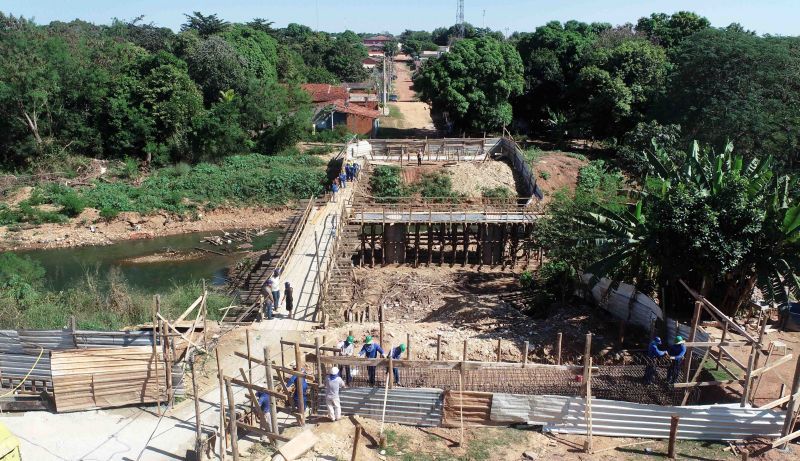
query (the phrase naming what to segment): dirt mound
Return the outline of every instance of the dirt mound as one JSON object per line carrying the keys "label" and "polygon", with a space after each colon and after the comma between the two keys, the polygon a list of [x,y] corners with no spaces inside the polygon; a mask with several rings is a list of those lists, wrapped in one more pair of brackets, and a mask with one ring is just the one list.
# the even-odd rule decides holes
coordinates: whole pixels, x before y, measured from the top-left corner
{"label": "dirt mound", "polygon": [[532,166],[536,177],[537,183],[545,195],[543,203],[548,202],[552,196],[554,192],[565,188],[570,191],[574,191],[577,185],[578,175],[580,168],[589,162],[586,160],[574,157],[562,152],[546,152],[539,156]]}
{"label": "dirt mound", "polygon": [[512,194],[512,196],[516,196],[516,189],[513,171],[509,165],[503,161],[488,161],[480,163],[470,162],[466,162],[451,166],[444,169],[451,174],[453,189],[456,192],[462,193],[470,197],[482,197],[483,190],[499,187],[506,187]]}

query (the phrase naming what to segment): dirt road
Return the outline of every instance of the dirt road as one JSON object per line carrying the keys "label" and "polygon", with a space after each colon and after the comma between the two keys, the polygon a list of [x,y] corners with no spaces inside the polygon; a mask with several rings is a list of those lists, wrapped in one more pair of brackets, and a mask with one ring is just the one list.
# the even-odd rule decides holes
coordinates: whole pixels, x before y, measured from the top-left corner
{"label": "dirt road", "polygon": [[430,115],[430,108],[428,104],[417,99],[417,95],[413,88],[412,75],[407,63],[403,62],[394,62],[397,79],[393,83],[394,91],[398,98],[398,102],[390,104],[391,111],[389,117],[381,117],[381,126],[385,128],[404,130],[427,130],[434,131],[435,127]]}

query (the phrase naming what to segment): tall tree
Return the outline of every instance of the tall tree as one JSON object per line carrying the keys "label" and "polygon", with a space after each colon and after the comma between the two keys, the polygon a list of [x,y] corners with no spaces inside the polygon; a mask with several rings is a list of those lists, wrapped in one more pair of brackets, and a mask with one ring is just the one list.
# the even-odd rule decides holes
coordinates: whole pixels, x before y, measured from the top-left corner
{"label": "tall tree", "polygon": [[181,27],[181,31],[194,30],[202,37],[206,37],[223,32],[230,24],[228,22],[221,19],[215,14],[208,15],[204,15],[200,12],[196,11],[191,14],[184,14],[187,20]]}
{"label": "tall tree", "polygon": [[452,123],[454,128],[474,133],[497,130],[511,123],[512,119],[512,107],[508,99],[521,93],[523,88],[523,72],[522,63],[518,53],[512,46],[489,37],[474,39],[467,39],[456,42],[449,52],[439,58],[429,60],[418,75],[414,79],[414,83],[420,94],[422,99],[432,103],[433,110],[445,114]]}
{"label": "tall tree", "polygon": [[655,13],[648,17],[643,17],[639,19],[636,26],[636,30],[644,34],[655,43],[664,47],[670,49],[678,45],[686,38],[701,30],[709,28],[710,24],[709,20],[692,12],[680,11],[670,15],[659,13]]}

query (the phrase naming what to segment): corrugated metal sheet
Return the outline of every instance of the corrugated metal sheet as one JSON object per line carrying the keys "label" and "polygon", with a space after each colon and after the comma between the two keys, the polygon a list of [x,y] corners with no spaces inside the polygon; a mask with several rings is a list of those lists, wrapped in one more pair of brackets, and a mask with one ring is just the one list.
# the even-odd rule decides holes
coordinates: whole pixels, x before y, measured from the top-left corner
{"label": "corrugated metal sheet", "polygon": [[[643,327],[649,329],[652,321],[657,318],[663,319],[663,313],[659,305],[649,297],[635,290],[634,286],[622,282],[604,298],[611,283],[611,279],[603,278],[591,288],[591,295],[596,304],[609,312],[615,317]],[[583,273],[581,277],[582,282],[588,285],[593,274]],[[631,301],[635,292],[635,300]]]}
{"label": "corrugated metal sheet", "polygon": [[[145,346],[152,346],[153,340],[151,331],[104,332],[79,330],[75,332],[75,342],[78,348],[114,347]],[[156,344],[161,344],[158,340]]]}
{"label": "corrugated metal sheet", "polygon": [[[737,405],[665,406],[638,404],[612,400],[592,399],[592,429],[594,435],[646,438],[668,438],[672,414],[680,416],[677,438],[682,439],[705,440],[738,440],[756,436],[775,437],[780,435],[785,413],[778,410],[764,410],[756,408],[741,408]],[[546,430],[559,433],[586,434],[583,398],[555,396],[531,396],[507,394],[494,394],[491,416],[493,422],[530,422],[544,425]]]}
{"label": "corrugated metal sheet", "polygon": [[[442,418],[442,389],[400,389],[396,388],[388,391],[385,420],[388,422],[419,426],[435,427],[440,425]],[[357,415],[380,420],[383,408],[384,388],[351,388],[340,391],[340,398],[343,415]],[[319,404],[320,413],[327,414],[324,398],[321,398]]]}

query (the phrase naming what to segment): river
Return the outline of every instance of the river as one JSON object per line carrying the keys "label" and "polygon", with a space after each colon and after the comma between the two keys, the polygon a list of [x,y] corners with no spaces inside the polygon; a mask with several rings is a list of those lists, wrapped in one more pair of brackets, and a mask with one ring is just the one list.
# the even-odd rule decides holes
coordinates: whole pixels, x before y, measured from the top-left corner
{"label": "river", "polygon": [[[27,256],[41,264],[46,271],[45,279],[46,288],[57,291],[69,288],[90,274],[105,278],[111,269],[116,268],[132,287],[155,293],[162,291],[176,285],[204,279],[212,285],[224,285],[228,269],[246,255],[242,251],[223,255],[196,252],[195,247],[207,248],[214,251],[225,252],[224,248],[201,243],[204,237],[221,233],[198,232],[147,239],[130,240],[103,246],[96,246],[18,251],[18,255]],[[252,239],[253,251],[269,248],[282,232],[277,229]],[[145,257],[162,254],[168,249],[174,251],[176,256],[155,257],[144,262]],[[192,258],[181,257],[188,253],[194,253]]]}

